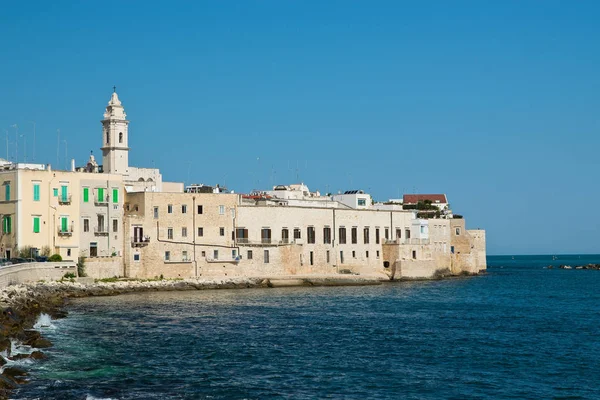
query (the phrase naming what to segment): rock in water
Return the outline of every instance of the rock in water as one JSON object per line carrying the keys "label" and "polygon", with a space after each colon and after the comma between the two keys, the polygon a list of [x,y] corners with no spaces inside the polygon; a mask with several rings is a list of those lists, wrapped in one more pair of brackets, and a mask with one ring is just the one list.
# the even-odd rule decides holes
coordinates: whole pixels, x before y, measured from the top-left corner
{"label": "rock in water", "polygon": [[39,338],[32,343],[31,346],[37,348],[45,348],[52,347],[52,343],[48,340],[44,338]]}

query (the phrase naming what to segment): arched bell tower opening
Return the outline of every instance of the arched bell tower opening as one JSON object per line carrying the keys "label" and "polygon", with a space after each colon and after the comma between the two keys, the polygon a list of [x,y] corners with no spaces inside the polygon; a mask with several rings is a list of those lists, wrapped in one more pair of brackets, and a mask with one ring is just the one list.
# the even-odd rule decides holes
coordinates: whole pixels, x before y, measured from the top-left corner
{"label": "arched bell tower opening", "polygon": [[128,153],[129,151],[128,142],[128,126],[129,122],[126,118],[126,114],[116,92],[116,87],[114,87],[112,95],[104,114],[104,118],[101,122],[103,126],[103,147],[101,148],[103,156],[103,172],[114,174],[129,175]]}

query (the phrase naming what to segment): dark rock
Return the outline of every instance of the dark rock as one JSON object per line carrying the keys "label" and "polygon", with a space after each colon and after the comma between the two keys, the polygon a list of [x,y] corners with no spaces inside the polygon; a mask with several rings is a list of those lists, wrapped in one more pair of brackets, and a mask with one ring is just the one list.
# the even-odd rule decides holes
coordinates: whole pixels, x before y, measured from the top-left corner
{"label": "dark rock", "polygon": [[41,336],[40,332],[33,330],[26,330],[17,335],[17,339],[22,340],[23,344],[31,346],[35,341],[41,338]]}
{"label": "dark rock", "polygon": [[39,338],[32,343],[31,346],[37,348],[45,348],[52,347],[52,343],[48,340],[44,338]]}
{"label": "dark rock", "polygon": [[28,382],[23,378],[28,375],[27,371],[19,367],[14,366],[10,366],[5,368],[2,374],[5,377],[13,381],[18,384],[22,384]]}
{"label": "dark rock", "polygon": [[33,351],[30,356],[31,359],[38,360],[47,359],[47,357],[43,352],[39,351]]}

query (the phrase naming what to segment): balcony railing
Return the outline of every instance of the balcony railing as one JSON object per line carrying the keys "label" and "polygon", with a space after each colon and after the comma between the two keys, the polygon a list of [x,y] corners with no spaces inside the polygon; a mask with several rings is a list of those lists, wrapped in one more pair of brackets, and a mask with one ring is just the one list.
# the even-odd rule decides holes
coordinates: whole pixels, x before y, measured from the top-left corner
{"label": "balcony railing", "polygon": [[398,238],[393,240],[385,239],[383,241],[384,244],[388,244],[409,245],[425,245],[430,244],[430,239],[410,238]]}
{"label": "balcony railing", "polygon": [[234,257],[230,256],[225,256],[216,258],[212,257],[206,256],[206,262],[211,263],[239,263],[241,259],[239,256]]}
{"label": "balcony railing", "polygon": [[109,200],[108,196],[98,197],[100,196],[95,196],[95,201],[94,199],[95,205],[108,205],[109,201]]}
{"label": "balcony railing", "polygon": [[95,227],[94,232],[96,236],[106,236],[110,233],[109,232],[106,228],[102,227]]}
{"label": "balcony railing", "polygon": [[251,240],[247,238],[237,238],[235,242],[239,245],[258,246],[276,246],[292,244],[302,244],[304,243],[302,239],[296,239],[290,240],[291,239],[278,240],[280,241],[267,238],[264,238],[260,240]]}
{"label": "balcony railing", "polygon": [[132,247],[141,247],[146,246],[148,245],[150,241],[150,237],[149,236],[146,236],[142,237],[132,237],[131,239]]}
{"label": "balcony railing", "polygon": [[73,227],[68,228],[65,230],[64,231],[62,227],[59,227],[58,230],[58,235],[61,236],[72,236],[73,234]]}
{"label": "balcony railing", "polygon": [[72,195],[70,194],[64,196],[62,195],[59,196],[58,199],[59,204],[66,205],[71,204],[72,199]]}

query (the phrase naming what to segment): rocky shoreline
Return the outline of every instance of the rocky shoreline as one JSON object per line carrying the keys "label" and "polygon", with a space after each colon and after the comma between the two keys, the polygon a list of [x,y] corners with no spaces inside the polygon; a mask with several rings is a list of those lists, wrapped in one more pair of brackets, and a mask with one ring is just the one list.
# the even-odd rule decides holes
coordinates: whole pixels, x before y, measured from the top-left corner
{"label": "rocky shoreline", "polygon": [[583,270],[581,269],[590,270],[600,270],[600,264],[596,264],[576,265],[577,266],[565,265],[562,264],[557,267],[550,265],[545,268],[550,269],[552,269],[556,268],[561,269],[570,269]]}
{"label": "rocky shoreline", "polygon": [[[0,400],[8,399],[11,391],[20,385],[28,382],[28,372],[13,362],[26,358],[42,362],[46,357],[42,350],[51,347],[52,343],[41,335],[34,327],[41,315],[46,314],[49,319],[58,319],[67,317],[66,305],[69,299],[96,296],[112,296],[124,294],[163,291],[177,291],[231,289],[269,288],[313,286],[353,286],[380,285],[391,280],[385,275],[349,275],[333,274],[331,275],[279,276],[270,278],[258,277],[198,278],[172,280],[164,279],[160,280],[110,279],[96,281],[84,278],[26,284],[10,286],[0,290],[0,308],[2,312],[0,319]],[[30,349],[30,353],[14,352],[15,346]],[[444,279],[453,275],[440,274],[429,279]]]}

